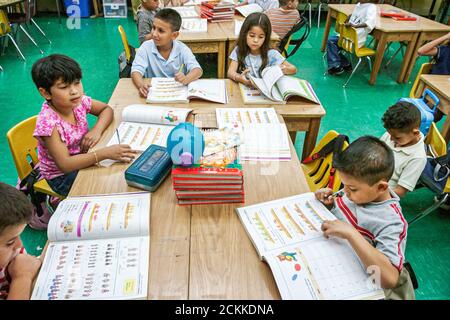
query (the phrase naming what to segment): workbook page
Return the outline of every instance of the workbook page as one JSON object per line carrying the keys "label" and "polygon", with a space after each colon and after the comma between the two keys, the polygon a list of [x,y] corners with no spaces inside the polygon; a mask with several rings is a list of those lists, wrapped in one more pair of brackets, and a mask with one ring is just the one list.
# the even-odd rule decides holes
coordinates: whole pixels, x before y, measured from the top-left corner
{"label": "workbook page", "polygon": [[140,104],[133,104],[124,108],[122,112],[122,121],[133,122],[145,123],[152,124],[159,124],[170,125],[175,126],[182,122],[185,122],[189,113],[193,110],[191,109],[160,106]]}
{"label": "workbook page", "polygon": [[180,33],[192,33],[207,32],[207,19],[193,18],[189,18],[191,19],[183,19],[180,31]]}
{"label": "workbook page", "polygon": [[218,103],[222,103],[224,104],[228,102],[226,84],[225,80],[221,79],[200,79],[190,83],[188,86],[188,98],[197,98],[207,100]]}
{"label": "workbook page", "polygon": [[278,116],[274,108],[216,108],[216,115],[217,123],[219,128],[223,128],[229,126],[235,127],[237,126],[241,126],[245,124],[256,124],[260,123],[273,124],[280,124]]}
{"label": "workbook page", "polygon": [[[177,81],[173,78],[160,78],[154,77],[151,81],[151,86],[148,91],[147,102],[152,103],[175,103],[173,102],[188,103],[188,91],[186,86]],[[182,69],[182,66],[179,68]]]}

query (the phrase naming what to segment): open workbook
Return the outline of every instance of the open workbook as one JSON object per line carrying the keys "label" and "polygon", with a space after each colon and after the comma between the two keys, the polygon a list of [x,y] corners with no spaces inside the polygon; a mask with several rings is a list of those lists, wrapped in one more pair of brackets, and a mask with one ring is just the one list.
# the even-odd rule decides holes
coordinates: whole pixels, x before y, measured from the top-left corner
{"label": "open workbook", "polygon": [[[272,66],[264,69],[261,73],[262,78],[258,78],[248,75],[250,80],[256,89],[257,88],[263,96],[273,101],[280,103],[285,103],[290,97],[297,96],[308,100],[317,104],[320,104],[319,100],[309,82],[308,81],[291,76],[284,75],[280,67],[281,66]],[[245,95],[241,89],[242,97],[245,103],[257,103],[254,96]]]}
{"label": "open workbook", "polygon": [[255,3],[251,4],[250,4],[236,7],[235,10],[242,14],[245,18],[246,17],[252,13],[257,12],[263,12],[263,8],[259,5]]}
{"label": "open workbook", "polygon": [[373,284],[357,254],[346,240],[335,238],[325,239],[321,230],[321,226],[324,220],[335,220],[334,215],[320,202],[315,199],[314,193],[306,193],[290,197],[236,209],[239,217],[258,253],[259,257],[267,262],[272,272],[282,299],[302,299],[307,300],[330,299],[384,299],[384,291]]}
{"label": "open workbook", "polygon": [[224,104],[228,102],[226,83],[224,79],[202,79],[191,82],[187,86],[178,82],[173,78],[158,78],[156,77],[151,79],[151,86],[148,91],[147,100],[148,103],[188,103],[190,99],[196,98]]}
{"label": "open workbook", "polygon": [[51,218],[48,227],[48,238],[49,242],[43,263],[36,281],[31,298],[41,300],[100,299],[141,299],[147,297],[150,239],[149,233],[150,227],[150,193],[146,192],[129,193],[75,197],[70,197],[62,201]]}

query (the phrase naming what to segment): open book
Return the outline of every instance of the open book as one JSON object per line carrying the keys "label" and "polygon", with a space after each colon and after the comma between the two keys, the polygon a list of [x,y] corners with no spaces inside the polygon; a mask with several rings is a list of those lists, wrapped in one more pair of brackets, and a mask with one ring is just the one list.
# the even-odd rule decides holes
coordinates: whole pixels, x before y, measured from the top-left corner
{"label": "open book", "polygon": [[335,238],[325,239],[321,230],[321,226],[324,220],[335,220],[334,215],[320,202],[316,200],[313,192],[290,197],[236,209],[238,215],[258,253],[259,257],[267,262],[273,274],[282,298],[287,299],[380,299],[384,297],[383,290],[373,284],[362,263],[350,244],[345,240]]}
{"label": "open book", "polygon": [[196,33],[207,32],[207,19],[193,18],[189,19],[183,19],[180,31],[182,33]]}
{"label": "open book", "polygon": [[[284,75],[280,67],[281,66],[272,66],[264,69],[261,74],[263,78],[257,78],[249,75],[249,78],[252,83],[264,96],[273,101],[284,103],[292,96],[298,96],[318,104],[320,103],[314,91],[308,81],[291,76]],[[246,96],[243,96],[244,103],[250,103],[246,100]]]}
{"label": "open book", "polygon": [[228,102],[226,83],[224,79],[202,79],[191,82],[186,86],[174,80],[174,78],[158,78],[156,77],[151,79],[151,85],[147,97],[147,103],[188,103],[189,99],[196,98],[224,104]]}
{"label": "open book", "polygon": [[242,14],[245,18],[246,17],[252,13],[257,12],[263,12],[263,8],[257,4],[255,3],[246,5],[242,6],[239,6],[235,8],[235,10]]}
{"label": "open book", "polygon": [[199,17],[199,13],[196,11],[195,6],[182,6],[178,7],[172,7],[172,9],[173,9],[179,13],[182,19],[189,18],[197,18]]}
{"label": "open book", "polygon": [[150,226],[150,193],[145,192],[129,193],[75,197],[70,197],[62,201],[51,218],[48,227],[48,236],[49,242],[43,263],[35,284],[31,299],[57,300],[82,299],[139,299],[147,297],[150,238],[149,234]]}

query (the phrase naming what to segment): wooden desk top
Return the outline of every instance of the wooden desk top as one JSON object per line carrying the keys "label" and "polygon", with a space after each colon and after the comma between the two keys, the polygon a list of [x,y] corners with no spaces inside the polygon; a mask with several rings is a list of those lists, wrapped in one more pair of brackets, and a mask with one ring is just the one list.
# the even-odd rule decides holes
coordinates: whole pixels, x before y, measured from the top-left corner
{"label": "wooden desk top", "polygon": [[[268,299],[279,298],[279,294],[272,275],[267,264],[261,262],[234,209],[243,205],[177,206],[170,178],[167,178],[151,196],[150,261],[148,299]],[[243,163],[246,199],[247,205],[302,193],[309,190],[292,143],[290,142],[292,157],[291,161],[265,163],[261,162],[253,163],[247,162]],[[124,176],[124,172],[128,165],[116,164],[110,167],[102,168],[93,167],[80,171],[72,188],[69,196],[134,191],[138,190],[127,186]],[[106,145],[121,120],[121,111],[127,105],[135,103],[143,103],[136,90],[132,90],[130,79],[120,79],[109,102],[115,113],[114,123],[108,127],[96,148]],[[211,107],[209,114],[214,115]],[[221,104],[214,104],[215,108]]]}
{"label": "wooden desk top", "polygon": [[196,32],[186,33],[180,32],[179,36],[178,36],[177,40],[187,43],[192,42],[209,42],[224,41],[229,40],[227,36],[219,25],[218,23],[207,23],[207,32]]}
{"label": "wooden desk top", "polygon": [[[440,23],[417,15],[391,5],[385,4],[377,5],[379,12],[381,10],[386,11],[393,10],[397,10],[408,15],[416,17],[418,19],[415,21],[396,21],[389,17],[380,17],[375,28],[381,31],[386,32],[402,32],[443,31],[447,30],[450,31],[450,27]],[[329,8],[333,9],[344,14],[349,15],[354,11],[355,4],[329,4]]]}
{"label": "wooden desk top", "polygon": [[1,8],[14,5],[25,1],[26,0],[0,0],[0,8]]}
{"label": "wooden desk top", "polygon": [[420,79],[424,82],[430,87],[441,95],[445,97],[450,101],[450,75],[440,75],[425,74],[421,75]]}

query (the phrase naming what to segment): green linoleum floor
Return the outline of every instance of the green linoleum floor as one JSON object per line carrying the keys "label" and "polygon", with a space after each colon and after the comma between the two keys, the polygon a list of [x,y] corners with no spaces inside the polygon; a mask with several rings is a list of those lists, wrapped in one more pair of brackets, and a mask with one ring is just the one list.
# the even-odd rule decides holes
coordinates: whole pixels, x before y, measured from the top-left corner
{"label": "green linoleum floor", "polygon": [[[407,84],[397,84],[395,80],[401,64],[401,54],[396,58],[389,68],[381,70],[375,86],[368,85],[369,71],[366,63],[362,64],[346,89],[341,88],[348,74],[337,76],[323,76],[327,64],[319,50],[323,34],[324,18],[320,29],[313,25],[309,38],[295,56],[289,60],[298,67],[298,76],[311,82],[327,113],[321,123],[319,139],[330,129],[349,135],[351,140],[366,134],[381,136],[384,130],[380,119],[386,108],[395,102],[398,98],[408,96],[412,80]],[[64,53],[76,59],[81,65],[83,72],[83,83],[86,93],[97,99],[108,102],[118,78],[118,67],[117,58],[123,47],[116,27],[122,23],[132,45],[137,45],[137,31],[131,16],[127,19],[82,19],[81,30],[68,30],[64,22],[60,25],[56,16],[45,16],[35,19],[52,41],[50,45],[32,26],[30,31],[45,54]],[[0,56],[0,63],[5,71],[0,73],[0,175],[0,181],[14,185],[17,176],[5,136],[8,129],[18,122],[39,112],[42,100],[31,80],[30,72],[32,64],[41,56],[36,48],[19,32],[19,44],[28,61],[24,62],[18,59],[12,46],[8,47],[4,56]],[[448,268],[450,261],[450,212],[439,210],[408,229],[408,239],[406,257],[411,263],[419,280],[419,288],[416,292],[417,299],[450,299],[450,275]],[[433,194],[424,188],[407,195],[402,201],[403,212],[408,221],[415,214],[433,203]],[[47,239],[45,232],[32,230],[27,228],[22,237],[28,252],[39,255]],[[203,63],[206,77],[215,77],[215,62],[211,57],[203,56],[199,59]],[[296,147],[300,155],[304,134],[298,133]],[[420,64],[426,60],[421,58],[412,73],[414,78]],[[385,57],[384,63],[397,47],[394,44]]]}

